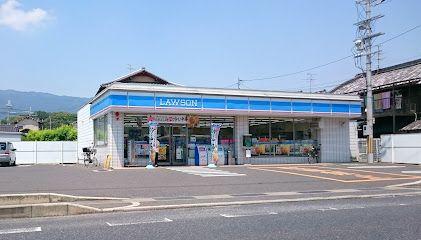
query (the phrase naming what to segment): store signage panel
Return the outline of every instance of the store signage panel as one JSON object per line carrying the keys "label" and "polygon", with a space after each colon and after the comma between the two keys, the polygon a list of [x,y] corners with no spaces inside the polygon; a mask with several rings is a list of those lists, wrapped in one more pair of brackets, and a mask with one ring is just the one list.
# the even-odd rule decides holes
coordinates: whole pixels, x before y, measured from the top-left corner
{"label": "store signage panel", "polygon": [[279,111],[290,112],[291,110],[291,103],[290,101],[286,102],[281,102],[273,101],[272,99],[271,103],[271,107],[272,111]]}
{"label": "store signage panel", "polygon": [[203,108],[206,109],[219,109],[224,110],[226,109],[226,105],[225,98],[206,98],[204,97],[202,101],[203,101]]}
{"label": "store signage panel", "polygon": [[200,110],[206,113],[207,109],[212,110],[235,111],[241,110],[246,111],[277,112],[300,112],[315,113],[350,114],[361,114],[361,103],[353,102],[325,101],[293,99],[271,98],[273,99],[247,97],[198,95],[187,95],[169,94],[167,95],[151,93],[125,94],[112,94],[95,101],[91,106],[91,116],[94,116],[105,110],[114,107],[124,107],[163,108]]}
{"label": "store signage panel", "polygon": [[145,96],[129,95],[128,98],[128,102],[129,106],[133,106],[148,107],[152,107],[152,109],[155,105],[154,97],[152,96]]}
{"label": "store signage panel", "polygon": [[232,99],[227,99],[227,109],[230,110],[248,110],[249,108],[249,102],[248,100]]}
{"label": "store signage panel", "polygon": [[191,98],[185,97],[187,98],[179,97],[171,97],[157,96],[155,101],[156,107],[173,108],[191,108],[193,109],[202,108],[202,103],[201,98]]}
{"label": "store signage panel", "polygon": [[249,102],[250,110],[270,111],[270,107],[271,107],[270,101],[264,101],[254,100],[250,100]]}
{"label": "store signage panel", "polygon": [[349,113],[349,111],[350,105],[348,104],[332,104],[332,112],[335,113]]}
{"label": "store signage panel", "polygon": [[110,95],[109,98],[111,102],[111,105],[116,106],[127,106],[128,101],[127,100],[127,95]]}
{"label": "store signage panel", "polygon": [[297,111],[302,112],[311,112],[312,110],[312,103],[310,102],[292,102],[292,111],[299,112]]}
{"label": "store signage panel", "polygon": [[325,113],[330,113],[331,111],[331,104],[329,103],[313,103],[313,110],[314,112]]}
{"label": "store signage panel", "polygon": [[361,114],[361,104],[350,104],[350,113],[355,114]]}
{"label": "store signage panel", "polygon": [[188,119],[186,115],[148,115],[147,121],[150,122],[162,123],[181,124],[186,124],[188,121]]}

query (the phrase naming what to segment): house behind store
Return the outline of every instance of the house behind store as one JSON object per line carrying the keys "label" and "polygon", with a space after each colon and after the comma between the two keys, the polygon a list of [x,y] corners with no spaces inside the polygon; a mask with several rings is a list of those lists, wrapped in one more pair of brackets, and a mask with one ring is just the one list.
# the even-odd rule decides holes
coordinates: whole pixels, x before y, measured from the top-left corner
{"label": "house behind store", "polygon": [[[411,61],[388,67],[379,69],[372,72],[373,96],[373,117],[375,118],[374,131],[374,137],[378,138],[383,134],[387,134],[398,133],[400,129],[417,120],[415,117],[421,115],[421,59]],[[352,79],[340,85],[330,92],[334,94],[359,95],[364,101],[362,107],[362,115],[359,121],[359,137],[363,138],[362,127],[365,122],[365,105],[366,85],[365,74],[358,74]]]}

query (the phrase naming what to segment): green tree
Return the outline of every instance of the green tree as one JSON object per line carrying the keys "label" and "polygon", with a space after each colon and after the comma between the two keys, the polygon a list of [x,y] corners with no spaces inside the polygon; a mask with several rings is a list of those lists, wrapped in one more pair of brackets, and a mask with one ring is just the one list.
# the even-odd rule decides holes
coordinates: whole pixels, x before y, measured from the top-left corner
{"label": "green tree", "polygon": [[6,117],[0,121],[1,124],[6,124],[11,123],[9,124],[14,124],[20,121],[26,117],[24,116],[10,116],[9,119],[9,123],[7,118],[8,117]]}
{"label": "green tree", "polygon": [[40,121],[46,121],[46,119],[48,119],[50,115],[50,113],[43,111],[35,111],[34,114]]}
{"label": "green tree", "polygon": [[61,127],[54,129],[48,129],[36,131],[29,131],[27,135],[23,137],[23,141],[73,141],[77,140],[77,130],[71,126],[69,125],[62,125]]}
{"label": "green tree", "polygon": [[[77,121],[77,115],[76,113],[60,112],[54,112],[50,114],[51,122],[51,129],[60,127],[63,125],[70,125]],[[50,124],[48,123],[47,123],[48,125]]]}

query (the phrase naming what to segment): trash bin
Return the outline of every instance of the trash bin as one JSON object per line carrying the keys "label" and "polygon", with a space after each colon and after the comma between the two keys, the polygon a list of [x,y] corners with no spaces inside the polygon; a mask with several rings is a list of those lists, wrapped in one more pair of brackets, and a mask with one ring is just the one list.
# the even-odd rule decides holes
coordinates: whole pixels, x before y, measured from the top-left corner
{"label": "trash bin", "polygon": [[227,164],[230,165],[235,165],[235,163],[230,150],[228,150],[227,153]]}

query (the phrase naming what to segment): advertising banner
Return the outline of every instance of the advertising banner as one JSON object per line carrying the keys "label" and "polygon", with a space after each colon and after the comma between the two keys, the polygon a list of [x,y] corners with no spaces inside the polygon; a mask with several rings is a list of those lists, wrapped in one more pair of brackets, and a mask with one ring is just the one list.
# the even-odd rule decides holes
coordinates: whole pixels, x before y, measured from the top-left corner
{"label": "advertising banner", "polygon": [[158,124],[155,122],[149,122],[149,161],[148,165],[153,165],[157,159],[155,159],[157,150],[157,128]]}
{"label": "advertising banner", "polygon": [[218,152],[218,141],[219,133],[221,126],[221,124],[219,123],[211,123],[211,145],[212,157],[211,161],[209,165],[217,165],[219,159]]}

